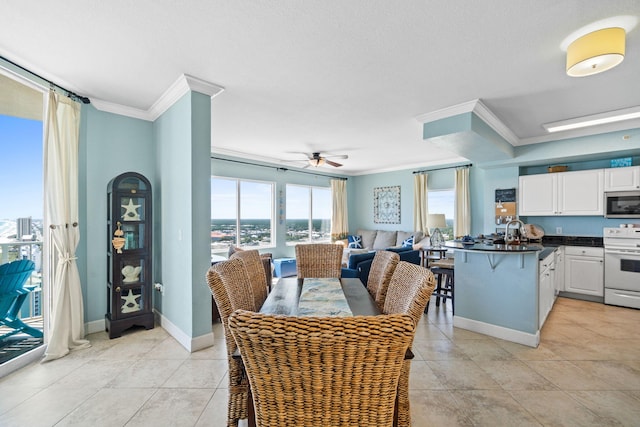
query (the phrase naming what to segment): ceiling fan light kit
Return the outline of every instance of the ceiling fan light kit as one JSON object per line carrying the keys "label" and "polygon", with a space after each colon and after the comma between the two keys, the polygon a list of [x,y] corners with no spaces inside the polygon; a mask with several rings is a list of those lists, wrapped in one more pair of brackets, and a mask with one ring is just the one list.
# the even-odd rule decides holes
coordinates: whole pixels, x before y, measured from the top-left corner
{"label": "ceiling fan light kit", "polygon": [[313,157],[315,158],[310,158],[308,161],[311,166],[317,167],[321,166],[325,164],[325,159],[322,157],[316,157],[318,158]]}
{"label": "ceiling fan light kit", "polygon": [[577,39],[570,44],[567,49],[566,68],[567,75],[574,77],[580,77],[592,75],[600,73],[615,67],[623,61],[625,54],[625,29],[617,27],[606,28],[591,32]]}

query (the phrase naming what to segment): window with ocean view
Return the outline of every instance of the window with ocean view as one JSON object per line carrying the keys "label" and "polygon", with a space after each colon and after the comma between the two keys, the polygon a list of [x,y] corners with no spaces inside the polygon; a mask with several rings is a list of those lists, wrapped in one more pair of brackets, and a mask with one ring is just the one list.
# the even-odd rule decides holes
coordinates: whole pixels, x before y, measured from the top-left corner
{"label": "window with ocean view", "polygon": [[226,255],[230,245],[253,248],[257,249],[274,246],[274,210],[273,206],[274,194],[274,184],[269,182],[254,181],[214,177],[211,180],[211,251],[212,257]]}
{"label": "window with ocean view", "polygon": [[307,243],[315,243],[330,242],[332,202],[330,188],[306,186],[287,184],[286,189],[286,240],[287,244]]}

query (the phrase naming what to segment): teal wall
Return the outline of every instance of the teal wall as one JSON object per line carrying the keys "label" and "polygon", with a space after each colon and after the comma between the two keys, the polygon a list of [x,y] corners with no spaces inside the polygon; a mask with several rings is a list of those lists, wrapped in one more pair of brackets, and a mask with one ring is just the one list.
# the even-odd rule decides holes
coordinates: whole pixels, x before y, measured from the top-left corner
{"label": "teal wall", "polygon": [[[510,253],[506,252],[496,253],[470,251],[466,252],[455,250],[455,315],[463,318],[533,334],[538,331],[538,252]],[[486,304],[479,304],[478,301],[486,301]],[[491,263],[495,268],[491,269]]]}
{"label": "teal wall", "polygon": [[209,206],[210,194],[209,178],[210,172],[208,159],[210,151],[210,97],[190,92],[182,97],[154,122],[153,127],[159,179],[159,185],[155,192],[159,195],[156,222],[160,238],[155,245],[161,255],[155,279],[163,284],[164,294],[156,293],[154,306],[163,316],[191,338],[211,333],[211,297],[205,278],[206,272],[210,265],[210,210]]}
{"label": "teal wall", "polygon": [[156,184],[155,165],[153,155],[152,126],[150,122],[99,111],[91,105],[83,105],[80,139],[80,157],[79,178],[80,186],[79,209],[81,242],[77,252],[85,305],[85,318],[87,322],[102,321],[106,313],[107,304],[106,287],[107,268],[105,255],[109,240],[106,232],[107,208],[106,192],[109,181],[121,173],[132,171],[140,173],[149,179],[153,188]]}
{"label": "teal wall", "polygon": [[[354,232],[358,229],[369,229],[414,231],[413,214],[414,168],[405,170],[358,176],[353,178],[355,189],[348,195],[352,202],[353,210],[350,205],[349,219],[350,231]],[[374,187],[400,186],[401,194],[401,224],[378,224],[374,222]],[[436,170],[428,172],[427,185],[430,190],[446,190],[453,189],[455,185],[455,173],[453,168],[443,170]]]}

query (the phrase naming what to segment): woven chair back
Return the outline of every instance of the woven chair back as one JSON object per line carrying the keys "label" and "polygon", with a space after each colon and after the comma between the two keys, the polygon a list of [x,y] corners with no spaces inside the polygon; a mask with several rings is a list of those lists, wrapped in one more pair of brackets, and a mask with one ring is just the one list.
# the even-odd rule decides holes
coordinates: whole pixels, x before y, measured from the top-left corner
{"label": "woven chair back", "polygon": [[238,348],[230,330],[228,323],[229,317],[235,309],[255,310],[255,302],[249,281],[249,276],[241,259],[237,258],[217,263],[210,268],[207,273],[207,281],[221,317],[225,338],[229,371],[228,414],[227,427],[237,427],[239,420],[248,418],[248,382],[243,372],[242,362],[231,357]]}
{"label": "woven chair back", "polygon": [[[408,315],[417,326],[436,285],[435,277],[431,271],[423,267],[401,260],[396,267],[389,284],[383,310],[383,313],[388,314],[400,313]],[[409,391],[410,359],[406,359],[403,364],[398,385],[398,427],[411,427]]]}
{"label": "woven chair back", "polygon": [[341,278],[341,268],[343,249],[343,245],[328,244],[299,244],[295,246],[297,273],[297,278],[328,278],[332,277]]}
{"label": "woven chair back", "polygon": [[268,293],[267,279],[264,264],[262,258],[257,250],[246,250],[236,252],[231,255],[231,259],[237,258],[242,260],[247,273],[253,294],[256,311],[263,305]]}
{"label": "woven chair back", "polygon": [[416,325],[420,319],[423,312],[435,287],[436,283],[434,275],[429,269],[404,261],[400,261],[396,267],[389,284],[383,309],[383,313],[388,314],[402,313],[410,315]]}
{"label": "woven chair back", "polygon": [[367,286],[370,293],[382,311],[388,288],[392,276],[400,259],[399,254],[389,251],[377,251],[374,257],[368,277]]}
{"label": "woven chair back", "polygon": [[254,402],[257,426],[336,427],[344,426],[377,427],[392,426],[398,379],[408,345],[414,334],[414,321],[406,315],[392,315],[341,317],[301,317],[270,315],[236,310],[229,319],[229,326],[238,344],[250,382]]}

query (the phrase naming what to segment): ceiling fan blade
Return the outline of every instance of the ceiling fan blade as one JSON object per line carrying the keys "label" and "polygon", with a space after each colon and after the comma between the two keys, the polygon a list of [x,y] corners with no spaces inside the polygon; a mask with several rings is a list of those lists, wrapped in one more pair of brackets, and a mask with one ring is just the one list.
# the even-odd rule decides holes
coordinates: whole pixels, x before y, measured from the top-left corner
{"label": "ceiling fan blade", "polygon": [[342,159],[348,159],[348,155],[344,154],[342,155],[325,155],[324,157],[325,159],[329,158]]}
{"label": "ceiling fan blade", "polygon": [[325,158],[325,163],[326,163],[332,166],[337,167],[341,167],[342,165],[342,164],[335,162],[332,161]]}

